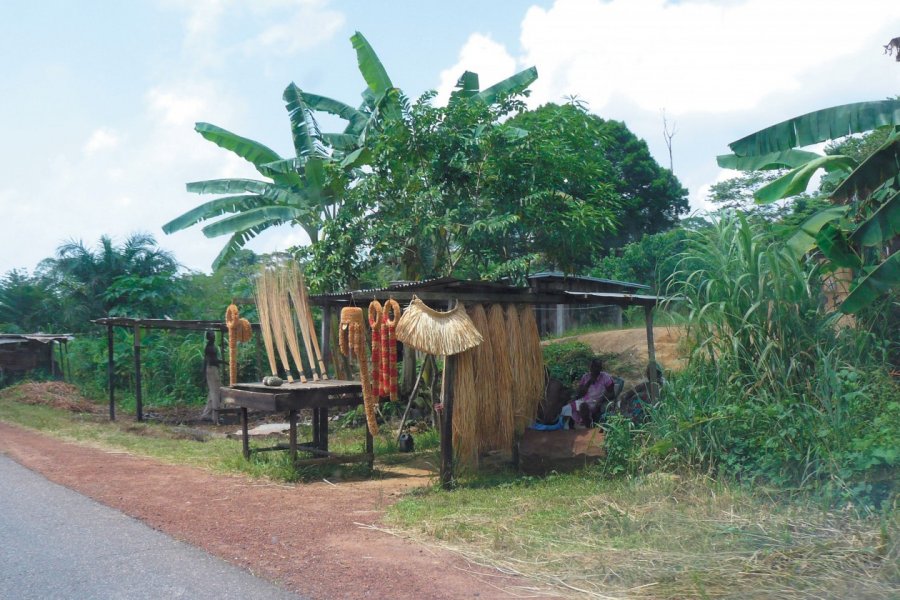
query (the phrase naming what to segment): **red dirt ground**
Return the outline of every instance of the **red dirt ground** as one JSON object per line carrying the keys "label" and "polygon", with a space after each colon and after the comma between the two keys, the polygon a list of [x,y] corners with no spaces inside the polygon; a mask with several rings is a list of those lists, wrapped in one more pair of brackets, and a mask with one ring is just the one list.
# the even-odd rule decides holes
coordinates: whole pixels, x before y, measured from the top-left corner
{"label": "red dirt ground", "polygon": [[291,485],[252,480],[244,477],[215,475],[196,468],[171,465],[121,452],[109,452],[65,442],[9,424],[0,423],[0,452],[49,479],[139,519],[154,528],[207,551],[304,596],[327,599],[427,599],[541,597],[551,595],[523,579],[471,564],[459,556],[375,529],[386,506],[398,498],[398,483],[375,480],[340,484],[318,483]]}

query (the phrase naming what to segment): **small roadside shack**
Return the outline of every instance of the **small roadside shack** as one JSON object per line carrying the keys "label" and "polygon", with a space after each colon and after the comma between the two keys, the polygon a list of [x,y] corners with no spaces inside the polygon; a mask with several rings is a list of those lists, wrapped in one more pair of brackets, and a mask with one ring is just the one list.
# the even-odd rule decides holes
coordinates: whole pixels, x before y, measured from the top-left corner
{"label": "small roadside shack", "polygon": [[[355,290],[311,296],[309,301],[323,309],[322,328],[326,364],[331,364],[333,351],[326,334],[338,320],[341,308],[349,306],[365,307],[373,300],[384,301],[393,299],[403,304],[417,298],[435,310],[441,311],[448,310],[458,302],[468,305],[479,304],[512,304],[536,307],[553,307],[555,311],[572,306],[614,307],[620,311],[624,307],[641,306],[644,310],[651,379],[656,377],[656,363],[653,336],[653,310],[663,299],[657,296],[629,292],[646,290],[646,286],[604,280],[584,282],[582,278],[567,278],[560,274],[546,274],[537,278],[528,286],[515,286],[503,283],[442,278],[416,282],[396,282],[383,288]],[[442,400],[441,470],[440,481],[445,487],[452,484],[454,451],[452,443],[453,401],[453,386],[446,386]],[[583,288],[586,284],[608,286],[618,285],[628,291],[597,291]]]}
{"label": "small roadside shack", "polygon": [[59,376],[65,380],[68,362],[67,343],[75,338],[70,334],[56,334],[35,333],[31,334],[0,334],[0,374],[19,374],[38,369],[44,369],[54,378]]}

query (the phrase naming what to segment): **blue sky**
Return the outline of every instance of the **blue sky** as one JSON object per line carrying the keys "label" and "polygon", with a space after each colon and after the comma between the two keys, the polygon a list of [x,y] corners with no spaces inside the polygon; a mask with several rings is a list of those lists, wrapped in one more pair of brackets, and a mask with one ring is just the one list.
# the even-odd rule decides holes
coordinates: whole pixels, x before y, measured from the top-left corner
{"label": "blue sky", "polygon": [[[736,1],[594,0],[490,1],[236,0],[32,1],[8,0],[0,5],[0,128],[5,138],[0,155],[4,167],[0,187],[1,273],[13,268],[32,268],[66,239],[82,239],[91,245],[104,233],[120,239],[137,230],[150,232],[188,268],[206,271],[225,239],[206,239],[197,228],[166,237],[159,226],[203,200],[184,191],[186,181],[256,174],[248,165],[203,140],[192,129],[194,121],[207,121],[268,144],[281,153],[290,153],[290,136],[281,93],[291,80],[304,89],[355,102],[363,86],[348,37],[361,30],[377,50],[396,84],[413,98],[429,88],[446,94],[462,70],[475,70],[486,85],[533,64],[540,72],[530,102],[535,105],[577,94],[599,116],[622,120],[647,142],[660,163],[667,164],[660,110],[678,127],[674,142],[675,173],[690,190],[693,207],[700,209],[708,186],[726,175],[715,166],[715,155],[727,152],[726,143],[762,127],[804,112],[841,103],[882,98],[900,93],[900,65],[882,54],[882,45],[900,33],[900,6],[893,0],[859,0],[851,4],[837,0],[748,0]],[[250,246],[265,252],[304,242],[300,230],[285,227],[261,237]]]}

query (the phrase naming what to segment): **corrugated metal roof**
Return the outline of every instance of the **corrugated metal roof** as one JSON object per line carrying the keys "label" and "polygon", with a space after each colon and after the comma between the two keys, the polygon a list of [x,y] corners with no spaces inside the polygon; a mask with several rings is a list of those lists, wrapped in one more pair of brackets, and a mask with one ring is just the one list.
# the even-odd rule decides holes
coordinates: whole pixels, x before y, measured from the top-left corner
{"label": "corrugated metal roof", "polygon": [[67,342],[75,339],[72,334],[46,334],[42,333],[28,334],[4,334],[0,333],[0,344],[10,344],[21,343],[27,341],[37,341],[45,344],[55,342],[63,341]]}
{"label": "corrugated metal roof", "polygon": [[590,276],[572,275],[568,275],[562,272],[556,271],[550,271],[548,272],[542,272],[531,275],[527,277],[528,280],[537,279],[551,279],[551,278],[593,282],[610,284],[638,289],[652,289],[647,285],[630,282],[600,278]]}

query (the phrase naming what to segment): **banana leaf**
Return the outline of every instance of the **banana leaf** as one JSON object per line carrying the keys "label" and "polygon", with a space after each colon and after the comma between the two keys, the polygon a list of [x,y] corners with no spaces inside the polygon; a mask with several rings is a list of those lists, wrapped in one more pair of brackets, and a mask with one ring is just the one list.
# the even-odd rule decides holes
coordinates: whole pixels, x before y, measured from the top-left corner
{"label": "banana leaf", "polygon": [[871,215],[856,228],[850,238],[852,242],[865,246],[875,246],[887,241],[900,234],[900,191],[896,191]]}
{"label": "banana leaf", "polygon": [[833,206],[824,209],[812,215],[798,227],[797,231],[789,238],[786,244],[787,249],[792,257],[797,261],[816,246],[816,237],[821,229],[827,224],[844,216],[848,210],[848,206]]}
{"label": "banana leaf", "polygon": [[361,127],[367,118],[366,114],[340,101],[327,97],[306,92],[301,92],[302,98],[310,109],[325,112],[339,117],[347,121],[350,127]]}
{"label": "banana leaf", "polygon": [[295,84],[291,83],[284,89],[283,98],[290,117],[293,143],[297,157],[324,156],[321,140],[321,134],[309,108],[304,101],[302,92]]}
{"label": "banana leaf", "polygon": [[843,137],[855,133],[863,133],[883,126],[900,124],[900,100],[883,100],[885,101],[864,102],[842,105],[808,113],[763,129],[729,144],[733,153],[739,156],[759,156],[805,146]]}
{"label": "banana leaf", "polygon": [[851,199],[854,195],[863,196],[868,195],[887,181],[898,176],[900,172],[900,132],[894,132],[888,138],[885,143],[863,161],[838,187],[832,194],[832,198],[839,200]]}
{"label": "banana leaf", "polygon": [[450,102],[470,98],[478,94],[480,87],[479,78],[478,74],[470,71],[465,71],[459,78],[456,84],[456,89],[451,93]]}
{"label": "banana leaf", "polygon": [[368,41],[358,30],[351,38],[351,42],[355,51],[356,50],[359,69],[369,88],[376,98],[385,95],[389,89],[394,87],[381,61]]}
{"label": "banana leaf", "polygon": [[753,194],[757,204],[766,204],[805,192],[811,178],[820,168],[825,168],[828,172],[840,169],[849,171],[856,165],[855,161],[850,157],[839,155],[821,156],[789,172],[783,176],[760,188]]}
{"label": "banana leaf", "polygon": [[759,156],[738,156],[734,154],[722,155],[717,157],[718,167],[741,171],[772,170],[786,168],[796,168],[822,156],[813,152],[794,149],[771,153]]}
{"label": "banana leaf", "polygon": [[283,206],[262,206],[226,218],[205,226],[202,230],[206,237],[216,237],[221,235],[230,234],[250,228],[264,225],[268,227],[282,224],[293,220],[302,214],[297,207]]}
{"label": "banana leaf", "polygon": [[202,204],[190,210],[170,221],[162,226],[163,232],[167,234],[182,230],[199,222],[229,213],[234,213],[246,210],[259,205],[264,200],[261,196],[254,194],[230,196],[218,198]]}
{"label": "banana leaf", "polygon": [[478,93],[475,97],[489,105],[494,104],[501,95],[505,95],[522,92],[530,86],[538,77],[537,69],[533,66],[493,85]]}
{"label": "banana leaf", "polygon": [[277,153],[261,143],[243,137],[209,123],[199,122],[195,124],[195,129],[201,136],[219,146],[232,152],[256,166],[282,159]]}
{"label": "banana leaf", "polygon": [[823,226],[816,236],[816,244],[821,252],[830,262],[835,267],[857,269],[862,266],[861,260],[855,253],[851,247],[844,232],[840,228],[835,226],[833,222],[829,222]]}
{"label": "banana leaf", "polygon": [[895,252],[874,269],[865,275],[851,291],[840,306],[840,310],[847,314],[853,314],[875,301],[880,295],[897,287],[900,282],[900,252]]}
{"label": "banana leaf", "polygon": [[262,194],[268,191],[273,186],[270,182],[248,179],[236,179],[221,179],[190,182],[186,184],[186,190],[191,193],[204,194],[231,194],[243,192]]}

